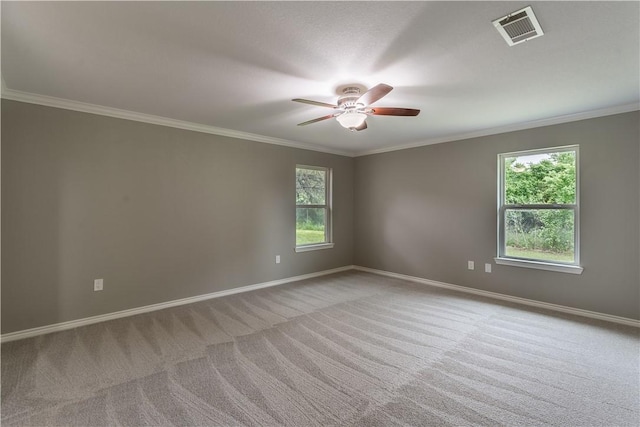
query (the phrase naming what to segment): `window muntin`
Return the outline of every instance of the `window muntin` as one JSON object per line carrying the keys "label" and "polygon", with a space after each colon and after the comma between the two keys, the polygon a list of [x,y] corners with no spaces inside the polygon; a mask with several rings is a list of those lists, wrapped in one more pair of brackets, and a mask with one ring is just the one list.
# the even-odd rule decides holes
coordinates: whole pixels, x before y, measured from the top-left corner
{"label": "window muntin", "polygon": [[331,170],[328,168],[312,166],[300,166],[296,166],[296,248],[330,244],[331,240]]}
{"label": "window muntin", "polygon": [[498,156],[499,164],[498,259],[518,260],[556,265],[579,266],[579,213],[578,146],[569,146],[502,154]]}

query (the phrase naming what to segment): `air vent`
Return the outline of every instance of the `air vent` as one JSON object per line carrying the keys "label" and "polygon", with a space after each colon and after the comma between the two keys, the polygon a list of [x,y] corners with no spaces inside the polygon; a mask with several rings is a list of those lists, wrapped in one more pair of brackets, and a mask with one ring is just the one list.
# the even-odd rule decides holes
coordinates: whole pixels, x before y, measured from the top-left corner
{"label": "air vent", "polygon": [[530,6],[529,6],[501,18],[494,20],[493,24],[506,41],[509,46],[515,45],[543,35],[542,29]]}

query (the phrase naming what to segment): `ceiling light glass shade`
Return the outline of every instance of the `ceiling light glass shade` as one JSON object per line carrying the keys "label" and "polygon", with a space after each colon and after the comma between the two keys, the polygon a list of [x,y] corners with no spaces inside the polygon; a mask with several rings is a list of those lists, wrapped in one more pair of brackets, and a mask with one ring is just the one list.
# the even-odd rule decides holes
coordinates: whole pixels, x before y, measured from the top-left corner
{"label": "ceiling light glass shade", "polygon": [[336,117],[336,119],[340,124],[342,126],[347,129],[356,128],[362,125],[365,120],[367,115],[361,112],[353,111],[347,111],[342,114]]}

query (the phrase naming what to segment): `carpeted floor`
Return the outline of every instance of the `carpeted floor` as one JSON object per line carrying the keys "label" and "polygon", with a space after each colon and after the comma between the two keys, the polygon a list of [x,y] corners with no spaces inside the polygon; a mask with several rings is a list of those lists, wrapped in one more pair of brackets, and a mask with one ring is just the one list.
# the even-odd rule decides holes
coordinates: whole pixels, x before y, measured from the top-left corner
{"label": "carpeted floor", "polygon": [[126,426],[161,425],[289,425],[293,426],[332,425],[384,426],[403,425],[477,425],[638,426],[640,422],[640,342],[638,329],[523,307],[360,272],[348,272],[112,321],[2,345],[2,425]]}

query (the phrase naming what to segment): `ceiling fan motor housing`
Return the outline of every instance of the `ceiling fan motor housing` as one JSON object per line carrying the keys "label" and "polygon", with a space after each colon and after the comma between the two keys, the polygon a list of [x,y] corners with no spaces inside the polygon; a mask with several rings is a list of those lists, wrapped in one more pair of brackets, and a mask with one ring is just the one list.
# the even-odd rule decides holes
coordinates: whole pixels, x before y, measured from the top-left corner
{"label": "ceiling fan motor housing", "polygon": [[[357,87],[348,87],[343,90],[343,95],[339,97],[337,103],[339,107],[346,108],[352,108],[357,107],[356,102],[360,97],[360,89]],[[361,106],[365,106],[362,103]]]}

